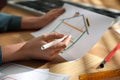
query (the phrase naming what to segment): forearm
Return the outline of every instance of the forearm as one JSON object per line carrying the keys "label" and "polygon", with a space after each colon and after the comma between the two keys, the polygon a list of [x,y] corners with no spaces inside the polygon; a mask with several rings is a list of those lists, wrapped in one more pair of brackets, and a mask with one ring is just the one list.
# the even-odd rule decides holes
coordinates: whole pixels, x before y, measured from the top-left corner
{"label": "forearm", "polygon": [[1,48],[2,52],[2,61],[3,63],[8,62],[19,60],[25,60],[26,59],[25,54],[20,51],[20,48],[26,43],[24,42],[22,43],[16,44],[3,46],[1,47],[2,49]]}
{"label": "forearm", "polygon": [[24,17],[22,18],[21,29],[39,29],[44,27],[50,23],[54,20],[64,12],[65,12],[65,9],[61,8],[59,9],[54,9],[50,11],[46,14],[42,16],[39,16],[35,17],[37,16],[33,17]]}
{"label": "forearm", "polygon": [[44,15],[40,17],[23,17],[22,20],[21,25],[21,29],[40,29],[52,22],[54,19],[55,18],[51,17],[50,18],[46,15]]}
{"label": "forearm", "polygon": [[38,19],[37,17],[22,17],[21,25],[21,29],[38,29],[36,22]]}

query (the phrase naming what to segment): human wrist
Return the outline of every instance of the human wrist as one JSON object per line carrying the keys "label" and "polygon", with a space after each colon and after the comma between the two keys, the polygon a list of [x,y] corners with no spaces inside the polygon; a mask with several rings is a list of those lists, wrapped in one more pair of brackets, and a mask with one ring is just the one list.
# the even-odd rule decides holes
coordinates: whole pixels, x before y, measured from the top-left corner
{"label": "human wrist", "polygon": [[21,29],[38,29],[38,24],[37,26],[39,19],[38,17],[23,17],[22,20],[21,25]]}
{"label": "human wrist", "polygon": [[1,47],[2,51],[2,59],[3,63],[14,61],[20,60],[24,60],[27,59],[24,53],[22,53],[21,49],[20,51],[21,47],[26,43],[24,42],[22,43],[16,44],[3,46]]}

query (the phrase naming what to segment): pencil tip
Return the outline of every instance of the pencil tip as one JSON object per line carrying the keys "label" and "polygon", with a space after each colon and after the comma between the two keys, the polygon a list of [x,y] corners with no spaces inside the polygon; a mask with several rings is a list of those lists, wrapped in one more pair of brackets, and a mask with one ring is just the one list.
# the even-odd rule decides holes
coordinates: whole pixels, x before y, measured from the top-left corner
{"label": "pencil tip", "polygon": [[104,68],[104,64],[107,62],[103,61],[96,69]]}
{"label": "pencil tip", "polygon": [[100,64],[96,69],[99,69],[104,68],[104,64]]}
{"label": "pencil tip", "polygon": [[104,68],[104,64],[103,63],[99,65],[101,67],[99,68]]}

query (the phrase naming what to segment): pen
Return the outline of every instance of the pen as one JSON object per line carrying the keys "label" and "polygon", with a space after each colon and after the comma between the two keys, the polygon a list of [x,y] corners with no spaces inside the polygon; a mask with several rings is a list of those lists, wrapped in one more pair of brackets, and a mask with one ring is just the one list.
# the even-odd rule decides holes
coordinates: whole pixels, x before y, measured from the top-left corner
{"label": "pen", "polygon": [[104,65],[111,60],[111,59],[114,55],[119,48],[120,50],[120,43],[118,44],[117,45],[106,57],[98,67],[99,68],[104,68]]}
{"label": "pen", "polygon": [[41,46],[41,50],[44,50],[60,42],[64,40],[67,36],[62,37],[64,38],[57,39],[53,41],[48,43]]}

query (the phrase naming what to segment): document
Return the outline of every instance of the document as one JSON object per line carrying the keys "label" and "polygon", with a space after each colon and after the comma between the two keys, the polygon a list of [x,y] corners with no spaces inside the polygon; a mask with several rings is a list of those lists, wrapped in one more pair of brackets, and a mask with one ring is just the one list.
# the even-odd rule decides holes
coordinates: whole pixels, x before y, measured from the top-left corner
{"label": "document", "polygon": [[1,78],[3,80],[68,80],[69,78],[69,76],[57,74],[49,72],[42,71],[38,70],[32,70],[34,71],[30,71],[22,73],[9,75],[6,76]]}
{"label": "document", "polygon": [[102,36],[104,33],[111,25],[114,20],[113,18],[100,14],[87,10],[68,4],[64,4],[63,8],[67,9],[66,10],[66,12],[59,17],[54,21],[53,22],[42,29],[38,31],[31,33],[33,36],[37,37],[43,34],[48,34],[54,32],[61,33],[65,35],[72,35],[72,38],[67,48],[61,53],[59,55],[66,60],[69,61],[75,60],[80,58],[86,54],[95,44]]}
{"label": "document", "polygon": [[20,72],[25,72],[29,71],[34,70],[34,68],[26,66],[13,63],[8,63],[10,64],[5,64],[1,66],[0,67],[0,72],[5,75],[13,74],[22,73]]}
{"label": "document", "polygon": [[1,67],[0,68],[1,71],[0,76],[0,80],[69,80],[69,77],[71,76],[67,75],[58,74],[50,72],[49,73],[49,69],[36,69],[29,67],[17,64],[7,64]]}

